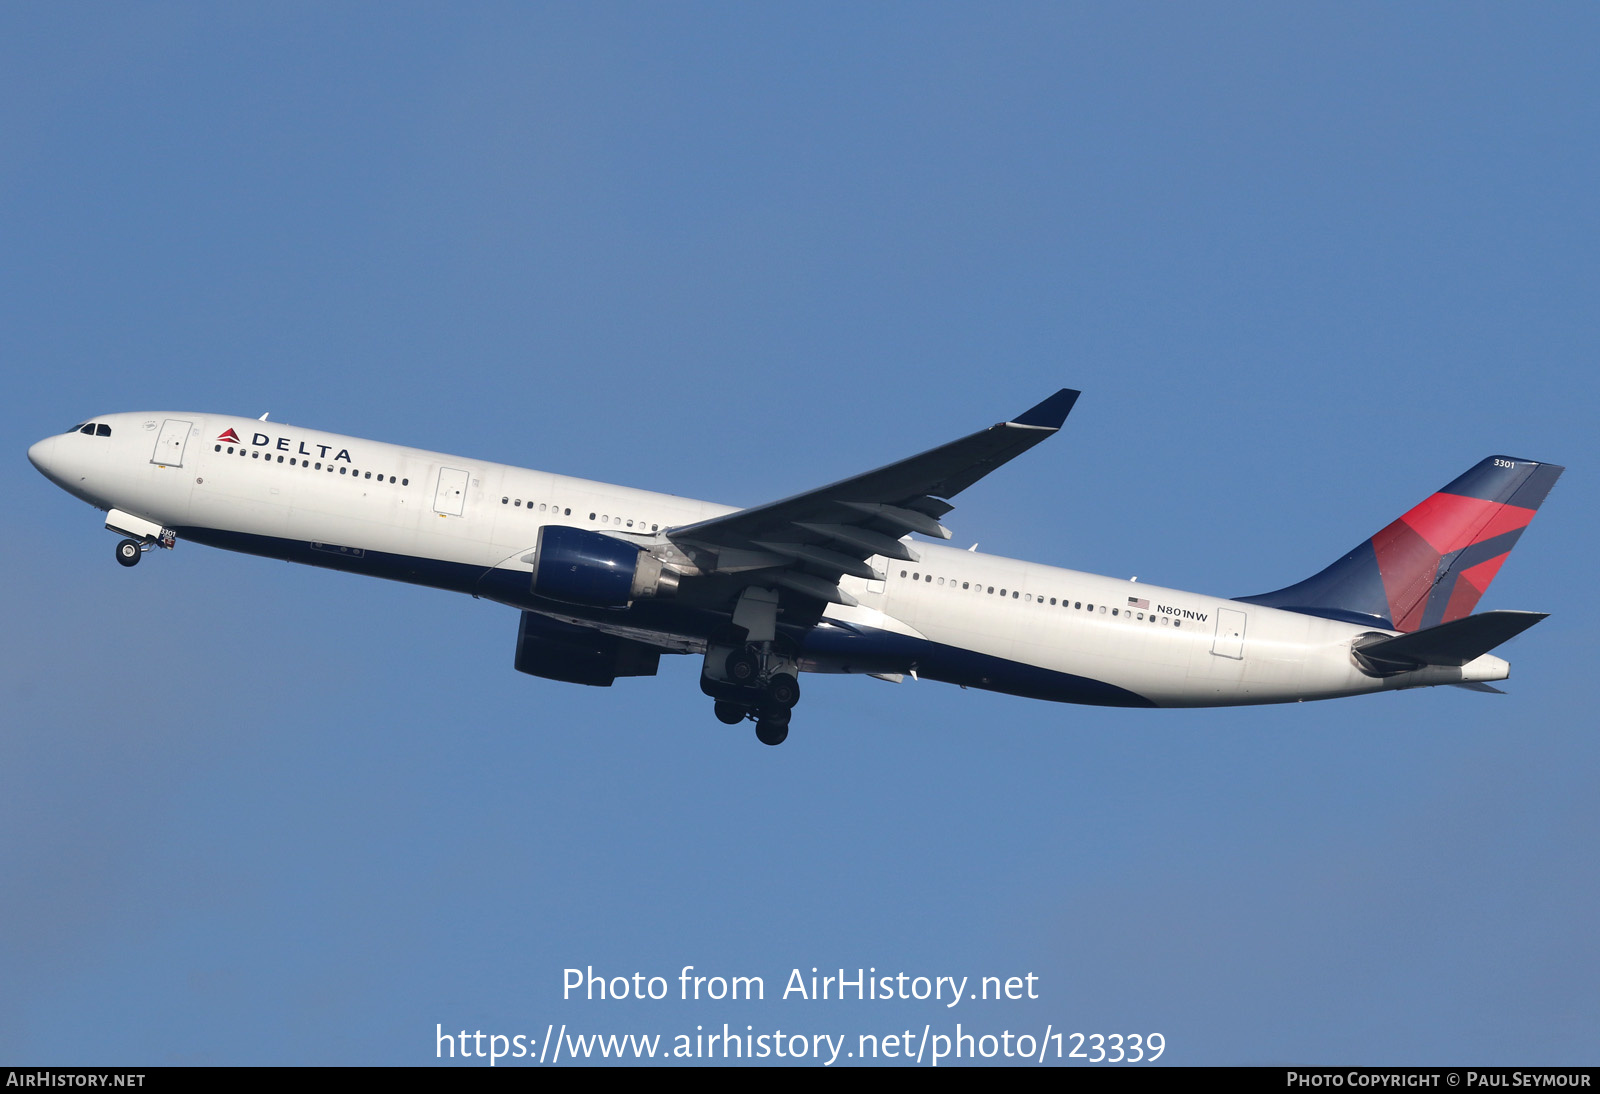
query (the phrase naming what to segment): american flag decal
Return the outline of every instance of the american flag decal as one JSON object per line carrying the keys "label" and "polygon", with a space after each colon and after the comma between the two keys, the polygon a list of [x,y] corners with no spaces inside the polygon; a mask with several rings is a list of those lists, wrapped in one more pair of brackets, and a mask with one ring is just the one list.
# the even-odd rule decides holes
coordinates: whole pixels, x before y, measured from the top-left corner
{"label": "american flag decal", "polygon": [[1144,609],[1148,609],[1149,605],[1148,600],[1131,597],[1128,598],[1128,606]]}

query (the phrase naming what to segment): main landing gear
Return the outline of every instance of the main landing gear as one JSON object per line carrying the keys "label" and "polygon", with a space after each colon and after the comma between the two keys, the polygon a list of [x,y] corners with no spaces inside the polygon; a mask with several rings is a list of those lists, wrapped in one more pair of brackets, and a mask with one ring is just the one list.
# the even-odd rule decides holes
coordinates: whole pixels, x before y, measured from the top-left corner
{"label": "main landing gear", "polygon": [[[792,711],[801,696],[794,657],[788,643],[780,639],[775,642],[734,645],[715,641],[709,649],[701,680],[702,690],[714,699],[714,715],[722,723],[732,726],[749,719],[756,722],[756,737],[766,745],[779,745],[786,739]],[[713,671],[719,658],[722,662],[721,673]]]}
{"label": "main landing gear", "polygon": [[745,720],[755,720],[757,740],[774,747],[787,738],[792,709],[799,699],[797,652],[792,643],[775,634],[777,594],[771,590],[749,588],[742,593],[731,627],[708,642],[701,678],[701,689],[715,700],[714,714],[723,724],[736,725]]}

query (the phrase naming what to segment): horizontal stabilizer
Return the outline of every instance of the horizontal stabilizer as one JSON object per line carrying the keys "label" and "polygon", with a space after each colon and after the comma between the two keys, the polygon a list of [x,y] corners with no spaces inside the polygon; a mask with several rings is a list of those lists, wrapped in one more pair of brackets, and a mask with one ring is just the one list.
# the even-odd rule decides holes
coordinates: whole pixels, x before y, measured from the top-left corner
{"label": "horizontal stabilizer", "polygon": [[1364,660],[1389,669],[1428,666],[1464,666],[1547,617],[1547,613],[1511,611],[1492,611],[1466,617],[1407,634],[1378,639],[1358,646],[1355,652]]}
{"label": "horizontal stabilizer", "polygon": [[1485,693],[1500,695],[1506,694],[1503,690],[1481,682],[1459,682],[1451,685],[1462,689]]}

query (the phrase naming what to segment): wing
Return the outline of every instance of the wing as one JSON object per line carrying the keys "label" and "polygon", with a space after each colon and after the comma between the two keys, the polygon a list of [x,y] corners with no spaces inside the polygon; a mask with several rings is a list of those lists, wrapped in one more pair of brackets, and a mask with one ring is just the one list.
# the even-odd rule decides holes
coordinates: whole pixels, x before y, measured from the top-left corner
{"label": "wing", "polygon": [[1059,430],[1081,393],[1064,388],[1016,418],[881,468],[788,498],[665,531],[665,536],[692,557],[702,573],[739,573],[825,601],[853,605],[854,599],[837,587],[842,574],[880,581],[884,576],[866,563],[873,555],[916,562],[918,555],[901,538],[912,532],[945,539],[951,534],[938,521],[953,508],[948,499]]}

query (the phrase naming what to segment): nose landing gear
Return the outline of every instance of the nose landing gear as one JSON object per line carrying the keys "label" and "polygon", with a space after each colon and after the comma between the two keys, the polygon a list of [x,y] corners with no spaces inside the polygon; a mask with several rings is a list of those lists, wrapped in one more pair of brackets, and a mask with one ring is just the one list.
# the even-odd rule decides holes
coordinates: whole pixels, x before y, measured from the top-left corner
{"label": "nose landing gear", "polygon": [[115,549],[115,556],[119,564],[128,567],[136,565],[144,552],[152,546],[171,549],[175,546],[176,532],[160,524],[117,509],[111,509],[107,515],[105,526],[107,530],[117,532],[127,537],[118,542]]}

